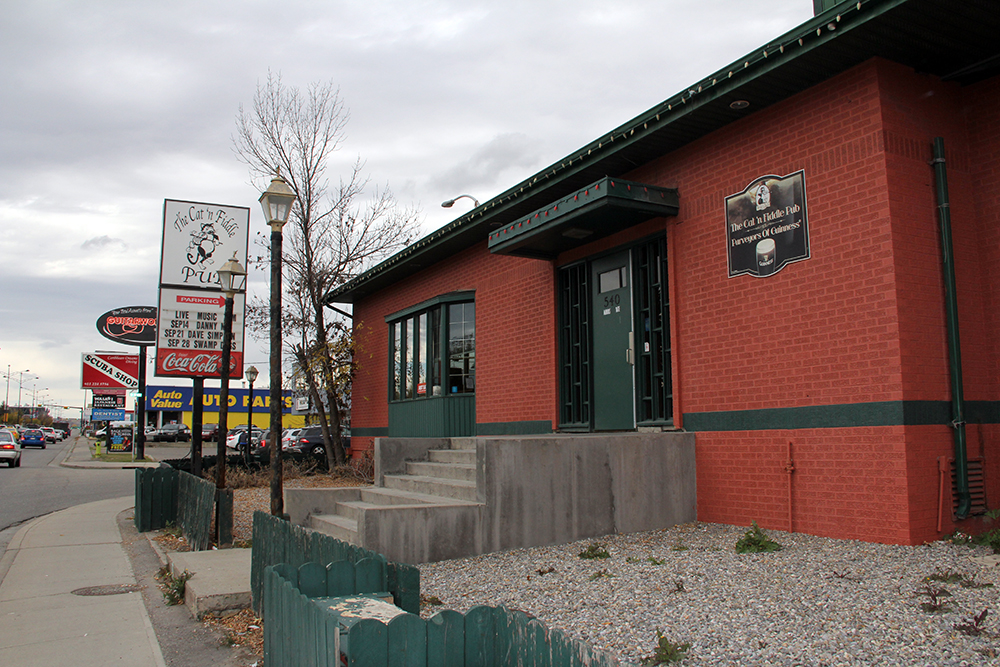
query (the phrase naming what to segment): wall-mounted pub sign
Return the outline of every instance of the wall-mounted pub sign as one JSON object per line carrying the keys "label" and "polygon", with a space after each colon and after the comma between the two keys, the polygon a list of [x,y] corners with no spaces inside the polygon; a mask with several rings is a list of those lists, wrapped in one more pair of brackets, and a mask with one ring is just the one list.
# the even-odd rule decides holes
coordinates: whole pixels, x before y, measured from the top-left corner
{"label": "wall-mounted pub sign", "polygon": [[804,169],[783,177],[772,175],[758,177],[741,192],[725,197],[729,277],[747,274],[757,277],[765,277],[775,274],[788,264],[810,258],[804,175]]}

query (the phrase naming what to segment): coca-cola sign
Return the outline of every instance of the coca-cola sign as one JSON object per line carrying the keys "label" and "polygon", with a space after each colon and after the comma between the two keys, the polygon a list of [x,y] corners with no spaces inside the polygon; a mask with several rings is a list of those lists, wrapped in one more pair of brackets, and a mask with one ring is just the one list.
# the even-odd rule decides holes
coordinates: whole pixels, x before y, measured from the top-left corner
{"label": "coca-cola sign", "polygon": [[121,344],[139,346],[148,346],[156,343],[156,327],[157,309],[152,306],[129,306],[108,311],[99,317],[96,324],[98,330],[104,337]]}
{"label": "coca-cola sign", "polygon": [[[157,374],[162,375],[201,377],[217,377],[219,373],[219,366],[221,362],[221,353],[200,353],[191,351],[171,350],[162,355],[158,355]],[[242,360],[243,352],[230,352],[230,377],[235,378],[241,377]]]}

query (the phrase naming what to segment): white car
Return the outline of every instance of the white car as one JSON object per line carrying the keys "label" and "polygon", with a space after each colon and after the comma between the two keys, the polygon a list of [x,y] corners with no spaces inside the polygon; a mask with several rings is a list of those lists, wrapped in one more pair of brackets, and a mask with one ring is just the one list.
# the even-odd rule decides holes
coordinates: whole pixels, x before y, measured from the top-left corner
{"label": "white car", "polygon": [[17,437],[11,432],[7,430],[0,430],[0,460],[6,461],[8,467],[19,467],[21,463],[21,447]]}

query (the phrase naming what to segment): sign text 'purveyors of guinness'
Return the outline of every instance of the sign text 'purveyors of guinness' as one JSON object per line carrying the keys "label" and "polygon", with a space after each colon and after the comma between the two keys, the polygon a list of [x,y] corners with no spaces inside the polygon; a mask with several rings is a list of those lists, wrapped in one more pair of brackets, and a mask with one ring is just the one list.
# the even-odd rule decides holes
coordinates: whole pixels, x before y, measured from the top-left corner
{"label": "sign text 'purveyors of guinness'", "polygon": [[782,177],[771,175],[760,177],[751,182],[742,192],[728,196],[725,200],[729,277],[747,274],[757,277],[765,277],[775,274],[788,264],[810,258],[804,170]]}
{"label": "sign text 'purveyors of guinness'", "polygon": [[125,396],[118,394],[106,394],[95,391],[93,397],[92,406],[96,409],[125,409]]}

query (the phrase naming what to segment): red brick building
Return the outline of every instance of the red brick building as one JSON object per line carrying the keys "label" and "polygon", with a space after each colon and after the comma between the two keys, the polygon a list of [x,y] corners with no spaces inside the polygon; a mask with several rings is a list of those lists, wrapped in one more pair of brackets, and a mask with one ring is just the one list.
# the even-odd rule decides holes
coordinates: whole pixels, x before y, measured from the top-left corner
{"label": "red brick building", "polygon": [[[998,382],[1000,211],[1000,14],[990,1],[865,0],[837,4],[795,29],[542,170],[328,295],[329,302],[354,303],[357,371],[352,402],[353,446],[368,447],[375,437],[483,436],[678,429],[695,432],[699,520],[761,526],[845,538],[912,544],[939,538],[956,527],[956,515],[972,515],[1000,497],[1000,392]],[[950,212],[951,244],[942,244],[941,211]],[[937,138],[945,161],[934,160]]]}

